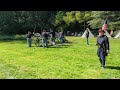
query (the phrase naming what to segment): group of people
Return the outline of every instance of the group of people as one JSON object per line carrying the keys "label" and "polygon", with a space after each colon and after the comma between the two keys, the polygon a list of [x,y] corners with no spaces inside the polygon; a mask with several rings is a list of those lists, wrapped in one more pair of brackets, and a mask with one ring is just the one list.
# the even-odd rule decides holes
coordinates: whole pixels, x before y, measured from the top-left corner
{"label": "group of people", "polygon": [[[100,63],[102,68],[105,68],[105,64],[106,56],[108,55],[109,51],[109,40],[107,36],[105,35],[105,31],[101,29],[98,30],[99,36],[98,34],[96,45],[98,46],[97,53]],[[48,37],[51,37],[51,42],[55,44],[55,41],[56,37],[54,36],[56,36],[54,31],[53,31],[51,28],[49,33],[46,32],[46,30],[43,30],[42,35],[41,33],[42,39],[42,45],[45,49],[45,47],[48,48]],[[28,46],[31,47],[31,37],[35,34],[31,34],[31,32],[28,32],[27,37]],[[60,42],[63,43],[64,41],[64,33],[62,32],[60,32],[59,35]],[[86,36],[86,42],[88,46],[89,44],[88,40],[89,36],[89,32],[87,29]]]}
{"label": "group of people", "polygon": [[[48,48],[48,42],[49,44],[48,40],[50,39],[51,46],[52,45],[56,45],[55,39],[58,38],[59,38],[60,43],[64,43],[66,41],[65,36],[63,31],[59,32],[58,35],[59,36],[57,36],[55,31],[51,29],[50,30],[48,33],[45,29],[44,29],[40,36],[42,41],[42,43],[41,43],[44,48]],[[32,34],[29,30],[27,36],[27,41],[28,47],[31,47],[32,43],[32,36],[36,36],[35,35],[34,31]],[[39,41],[39,43],[40,43],[40,42]]]}

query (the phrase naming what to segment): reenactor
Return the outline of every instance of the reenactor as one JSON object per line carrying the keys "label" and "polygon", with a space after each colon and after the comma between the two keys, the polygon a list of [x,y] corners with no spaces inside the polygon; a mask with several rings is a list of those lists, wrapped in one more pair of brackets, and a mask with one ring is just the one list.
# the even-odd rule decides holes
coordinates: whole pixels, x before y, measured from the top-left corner
{"label": "reenactor", "polygon": [[88,40],[89,36],[89,32],[87,27],[86,34],[86,44],[89,45],[89,41]]}
{"label": "reenactor", "polygon": [[50,33],[49,33],[51,36],[51,44],[54,45],[55,43],[55,32],[51,29],[50,28]]}
{"label": "reenactor", "polygon": [[63,31],[59,33],[60,42],[63,43],[64,43],[64,32]]}
{"label": "reenactor", "polygon": [[31,45],[32,43],[32,39],[30,38],[34,35],[30,33],[32,32],[28,31],[27,37],[27,41],[28,47],[29,47],[33,46]]}
{"label": "reenactor", "polygon": [[46,31],[45,28],[42,33],[42,44],[45,49],[45,47],[48,48],[48,39],[49,35]]}
{"label": "reenactor", "polygon": [[99,29],[98,32],[99,34],[97,38],[97,42],[96,45],[98,45],[98,49],[97,52],[102,69],[103,68],[105,68],[105,64],[106,56],[108,55],[109,49],[109,40],[107,36],[103,34],[105,33],[105,31],[101,29]]}

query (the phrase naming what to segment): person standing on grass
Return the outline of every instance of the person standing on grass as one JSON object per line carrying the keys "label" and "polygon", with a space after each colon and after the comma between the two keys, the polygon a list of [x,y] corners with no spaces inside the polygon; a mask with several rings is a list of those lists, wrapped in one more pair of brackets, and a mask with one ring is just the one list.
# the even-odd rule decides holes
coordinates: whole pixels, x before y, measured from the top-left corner
{"label": "person standing on grass", "polygon": [[86,44],[89,45],[88,39],[89,37],[89,32],[87,27],[86,34]]}
{"label": "person standing on grass", "polygon": [[28,31],[27,37],[27,41],[28,47],[31,47],[32,41],[31,36],[32,38],[32,35],[30,31]]}
{"label": "person standing on grass", "polygon": [[48,48],[48,36],[49,36],[46,31],[45,28],[42,33],[42,44],[45,49],[45,47]]}
{"label": "person standing on grass", "polygon": [[51,29],[50,28],[50,33],[48,34],[51,34],[51,44],[54,45],[55,45],[55,31]]}
{"label": "person standing on grass", "polygon": [[64,32],[62,30],[59,34],[60,42],[63,43],[64,43]]}
{"label": "person standing on grass", "polygon": [[109,40],[107,36],[103,34],[105,33],[105,31],[101,29],[99,29],[98,32],[99,34],[97,38],[97,43],[95,44],[99,47],[98,48],[97,52],[100,63],[102,68],[105,68],[105,64],[106,56],[108,55],[109,49]]}

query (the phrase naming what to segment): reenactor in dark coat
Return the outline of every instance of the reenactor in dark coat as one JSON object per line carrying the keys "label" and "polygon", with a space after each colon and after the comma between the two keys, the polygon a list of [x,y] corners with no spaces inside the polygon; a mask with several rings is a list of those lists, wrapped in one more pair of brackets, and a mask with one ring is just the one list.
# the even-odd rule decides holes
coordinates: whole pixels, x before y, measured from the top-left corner
{"label": "reenactor in dark coat", "polygon": [[89,37],[89,32],[87,27],[86,33],[85,37],[86,35],[86,44],[89,45],[88,39]]}
{"label": "reenactor in dark coat", "polygon": [[53,30],[51,28],[49,33],[51,37],[51,44],[52,46],[56,46],[60,47],[58,44],[57,45],[55,41],[56,37],[56,32]]}
{"label": "reenactor in dark coat", "polygon": [[55,44],[55,31],[51,29],[50,28],[50,33],[48,34],[51,34],[51,42],[54,42]]}
{"label": "reenactor in dark coat", "polygon": [[98,30],[99,34],[97,38],[97,42],[96,45],[98,45],[98,49],[97,52],[100,62],[102,68],[105,68],[105,64],[106,56],[108,55],[109,49],[109,40],[107,36],[103,34],[105,33],[104,30],[100,29]]}
{"label": "reenactor in dark coat", "polygon": [[64,32],[63,31],[59,33],[60,42],[63,43],[65,42],[64,38],[65,40],[64,36]]}
{"label": "reenactor in dark coat", "polygon": [[28,47],[31,47],[32,41],[31,37],[34,35],[30,33],[32,32],[28,31],[27,37],[27,41]]}
{"label": "reenactor in dark coat", "polygon": [[45,31],[47,30],[43,30],[42,35],[42,44],[45,49],[45,47],[48,48],[48,40],[49,34]]}

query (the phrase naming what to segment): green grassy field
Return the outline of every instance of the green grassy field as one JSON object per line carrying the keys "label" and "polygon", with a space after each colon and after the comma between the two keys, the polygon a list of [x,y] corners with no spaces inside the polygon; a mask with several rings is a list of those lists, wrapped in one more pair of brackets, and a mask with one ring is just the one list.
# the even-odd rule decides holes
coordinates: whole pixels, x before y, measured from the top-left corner
{"label": "green grassy field", "polygon": [[90,39],[89,38],[90,45],[86,45],[85,39],[84,38],[76,37],[67,37],[67,41],[68,40],[72,43],[67,43],[63,45],[60,46],[60,48],[51,47],[49,48],[35,47],[33,43],[33,47],[29,48],[26,47],[26,41],[19,40],[13,41],[14,40],[8,41],[0,41],[0,78],[3,79],[107,79],[120,78],[120,39],[110,39],[110,53],[106,61],[106,68],[101,70],[100,65],[98,58],[96,54],[97,46],[95,46],[96,40],[96,38]]}

